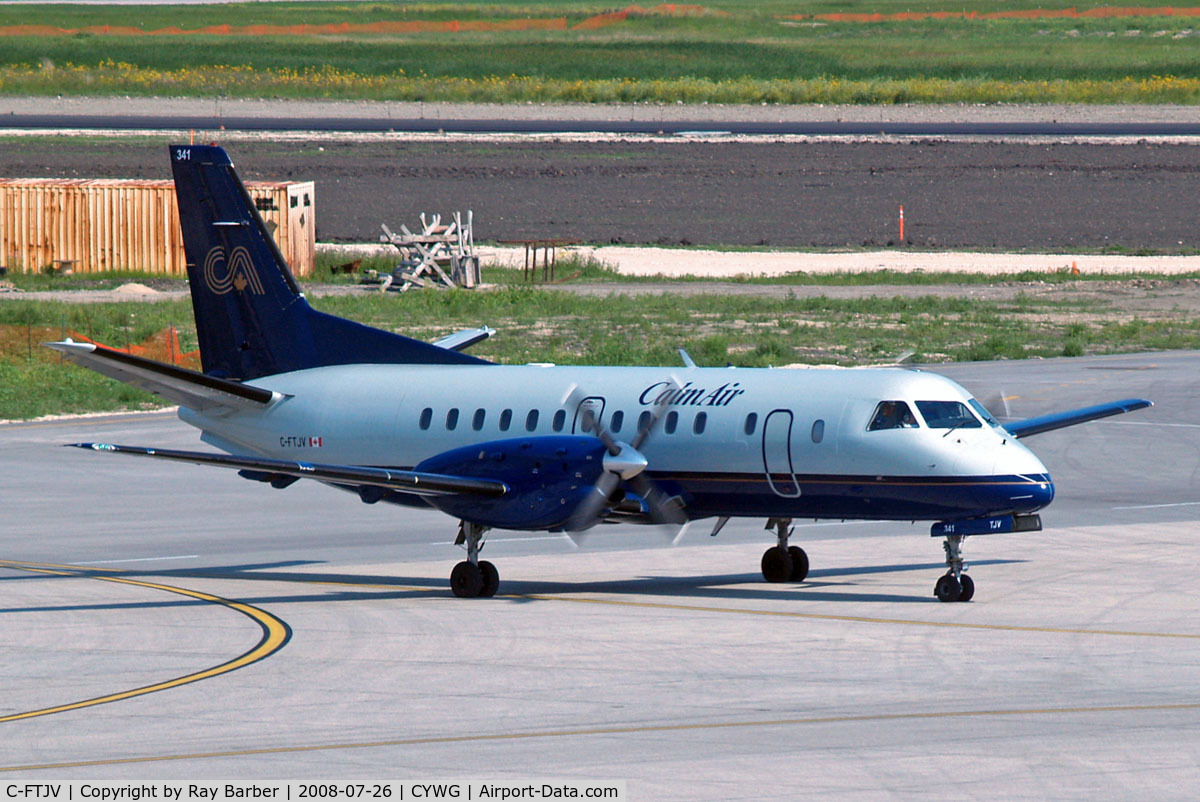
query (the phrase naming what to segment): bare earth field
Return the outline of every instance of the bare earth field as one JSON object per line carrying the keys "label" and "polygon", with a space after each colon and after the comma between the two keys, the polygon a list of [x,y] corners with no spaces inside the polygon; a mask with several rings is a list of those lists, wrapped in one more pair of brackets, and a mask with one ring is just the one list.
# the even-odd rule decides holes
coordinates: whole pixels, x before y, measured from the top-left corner
{"label": "bare earth field", "polygon": [[[328,141],[237,141],[228,145],[244,179],[316,180],[317,234],[321,241],[375,241],[381,224],[414,223],[420,213],[473,209],[479,239],[563,238],[598,244],[725,245],[787,248],[896,247],[898,206],[905,206],[907,242],[914,248],[1054,251],[1110,248],[1191,251],[1200,244],[1195,198],[1200,162],[1196,145],[1148,141],[1130,144],[913,141],[603,141]],[[149,137],[121,138],[9,138],[0,143],[0,177],[170,177],[165,144]]]}

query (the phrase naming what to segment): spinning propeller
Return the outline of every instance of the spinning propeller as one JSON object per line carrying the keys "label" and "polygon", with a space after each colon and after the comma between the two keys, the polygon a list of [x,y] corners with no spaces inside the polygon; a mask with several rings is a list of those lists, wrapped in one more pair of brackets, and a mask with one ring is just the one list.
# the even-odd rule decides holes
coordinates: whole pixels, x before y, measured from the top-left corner
{"label": "spinning propeller", "polygon": [[582,404],[586,397],[576,384],[568,393],[564,403],[579,408],[583,431],[592,433],[604,444],[606,451],[602,462],[604,470],[593,487],[593,491],[580,504],[566,525],[567,532],[582,532],[599,523],[607,511],[621,500],[616,495],[622,483],[644,500],[653,523],[667,525],[683,525],[688,519],[678,498],[670,496],[660,488],[644,473],[649,464],[640,449],[670,406],[667,400],[670,394],[663,394],[663,400],[656,404],[648,421],[640,429],[631,443],[619,442],[603,427],[591,407]]}

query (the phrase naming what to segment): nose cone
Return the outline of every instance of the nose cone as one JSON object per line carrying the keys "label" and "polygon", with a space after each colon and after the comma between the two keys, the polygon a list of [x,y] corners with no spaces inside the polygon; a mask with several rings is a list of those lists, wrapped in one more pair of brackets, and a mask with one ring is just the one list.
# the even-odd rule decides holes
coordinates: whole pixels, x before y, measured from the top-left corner
{"label": "nose cone", "polygon": [[1054,498],[1055,490],[1049,471],[1038,457],[1024,445],[1014,440],[1007,440],[996,455],[994,473],[1007,485],[1006,494],[1014,512],[1033,512],[1050,504]]}
{"label": "nose cone", "polygon": [[1055,489],[1048,472],[1040,477],[1029,477],[1033,479],[1039,479],[1043,480],[1031,484],[1030,497],[1027,502],[1029,506],[1020,508],[1016,511],[1027,512],[1032,512],[1047,506],[1052,502],[1055,494]]}
{"label": "nose cone", "polygon": [[1013,479],[1017,480],[1015,484],[1011,485],[1011,499],[1015,512],[1032,512],[1045,507],[1051,503],[1055,494],[1055,489],[1050,474],[1035,456],[1039,470],[1035,472],[1025,472],[1013,475]]}

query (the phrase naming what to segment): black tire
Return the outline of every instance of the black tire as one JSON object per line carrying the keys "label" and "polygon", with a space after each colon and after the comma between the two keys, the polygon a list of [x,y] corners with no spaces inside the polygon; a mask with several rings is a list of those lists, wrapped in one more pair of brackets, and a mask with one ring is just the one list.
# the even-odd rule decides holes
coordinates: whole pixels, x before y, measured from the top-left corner
{"label": "black tire", "polygon": [[498,589],[499,585],[499,576],[497,568],[490,561],[480,561],[478,564],[482,579],[482,586],[479,595],[480,597],[489,598],[494,596]]}
{"label": "black tire", "polygon": [[942,602],[951,602],[958,601],[962,593],[963,588],[959,581],[951,574],[947,574],[940,577],[935,586],[934,595]]}
{"label": "black tire", "polygon": [[787,551],[777,546],[768,549],[764,552],[761,563],[761,568],[764,579],[768,582],[777,583],[788,581],[793,569],[791,556]]}
{"label": "black tire", "polygon": [[807,576],[809,571],[809,560],[805,551],[801,548],[797,546],[789,546],[788,551],[792,564],[789,580],[792,582],[803,582]]}
{"label": "black tire", "polygon": [[479,567],[467,561],[462,561],[455,566],[450,577],[450,585],[455,596],[462,598],[474,598],[479,596],[483,586],[483,577]]}
{"label": "black tire", "polygon": [[958,602],[967,602],[972,599],[975,591],[975,585],[970,576],[963,574],[960,576],[961,591]]}

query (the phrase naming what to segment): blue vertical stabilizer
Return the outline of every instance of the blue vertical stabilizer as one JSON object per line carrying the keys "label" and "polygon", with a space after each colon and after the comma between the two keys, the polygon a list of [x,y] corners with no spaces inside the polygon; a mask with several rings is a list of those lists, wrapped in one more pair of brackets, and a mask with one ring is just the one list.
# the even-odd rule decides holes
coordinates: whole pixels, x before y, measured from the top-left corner
{"label": "blue vertical stabilizer", "polygon": [[366,363],[409,364],[487,364],[484,360],[316,311],[307,302],[223,149],[217,146],[172,146],[170,151],[203,369],[209,375],[240,380],[322,366]]}

